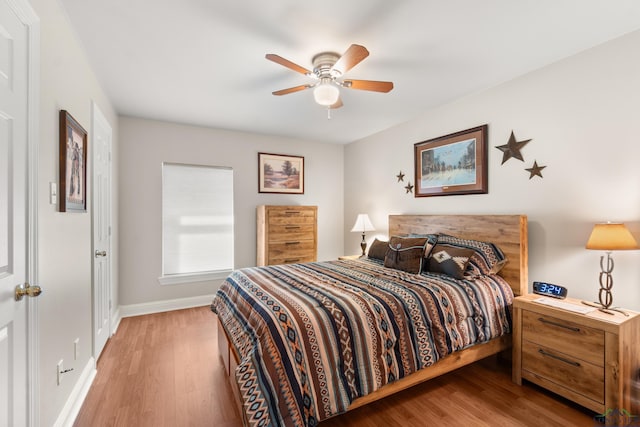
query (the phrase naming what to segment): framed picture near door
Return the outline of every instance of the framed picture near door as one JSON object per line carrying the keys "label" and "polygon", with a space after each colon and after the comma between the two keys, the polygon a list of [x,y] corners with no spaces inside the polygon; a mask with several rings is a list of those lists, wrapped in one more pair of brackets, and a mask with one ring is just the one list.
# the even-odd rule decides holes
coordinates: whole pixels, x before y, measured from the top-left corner
{"label": "framed picture near door", "polygon": [[86,212],[87,200],[86,182],[87,162],[87,133],[81,125],[65,110],[61,110],[59,117],[60,122],[59,127],[60,138],[59,145],[59,212]]}

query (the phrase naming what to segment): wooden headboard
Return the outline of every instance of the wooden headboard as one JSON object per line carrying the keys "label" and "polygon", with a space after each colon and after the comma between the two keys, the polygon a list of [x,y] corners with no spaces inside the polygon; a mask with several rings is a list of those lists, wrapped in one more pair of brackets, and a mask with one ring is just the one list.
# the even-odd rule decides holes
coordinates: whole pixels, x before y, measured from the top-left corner
{"label": "wooden headboard", "polygon": [[525,295],[528,291],[528,252],[527,219],[526,215],[389,215],[389,236],[416,233],[445,233],[461,238],[480,240],[494,243],[502,250],[509,261],[499,273],[510,285],[515,295]]}

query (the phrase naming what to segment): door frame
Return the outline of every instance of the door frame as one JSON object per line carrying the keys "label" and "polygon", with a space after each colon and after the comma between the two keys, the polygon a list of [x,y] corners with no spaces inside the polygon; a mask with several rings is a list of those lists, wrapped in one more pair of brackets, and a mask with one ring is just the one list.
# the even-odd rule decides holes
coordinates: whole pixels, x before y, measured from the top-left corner
{"label": "door frame", "polygon": [[[9,5],[27,28],[28,33],[27,122],[27,206],[27,227],[26,282],[32,284],[39,284],[38,255],[38,149],[39,132],[40,56],[40,20],[28,0],[8,0]],[[30,427],[36,427],[40,425],[39,395],[39,346],[38,309],[38,298],[27,298],[27,397],[27,422]]]}

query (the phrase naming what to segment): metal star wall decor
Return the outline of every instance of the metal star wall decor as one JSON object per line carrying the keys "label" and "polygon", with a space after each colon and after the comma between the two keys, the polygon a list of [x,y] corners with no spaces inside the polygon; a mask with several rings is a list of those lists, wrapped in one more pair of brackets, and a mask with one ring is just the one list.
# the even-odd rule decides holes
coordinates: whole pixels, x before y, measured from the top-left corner
{"label": "metal star wall decor", "polygon": [[502,163],[503,164],[512,157],[522,161],[524,160],[520,151],[531,139],[523,141],[516,141],[513,130],[507,144],[495,147],[503,152],[503,156]]}
{"label": "metal star wall decor", "polygon": [[412,193],[413,191],[414,186],[410,183],[412,182],[408,182],[408,184],[404,187],[406,191],[406,193]]}
{"label": "metal star wall decor", "polygon": [[541,172],[542,169],[546,168],[546,166],[539,166],[535,160],[534,162],[533,167],[529,168],[524,169],[531,173],[529,179],[533,178],[534,176],[538,176],[543,179]]}
{"label": "metal star wall decor", "polygon": [[396,182],[400,182],[403,181],[405,175],[401,170],[398,175],[396,175],[398,181]]}

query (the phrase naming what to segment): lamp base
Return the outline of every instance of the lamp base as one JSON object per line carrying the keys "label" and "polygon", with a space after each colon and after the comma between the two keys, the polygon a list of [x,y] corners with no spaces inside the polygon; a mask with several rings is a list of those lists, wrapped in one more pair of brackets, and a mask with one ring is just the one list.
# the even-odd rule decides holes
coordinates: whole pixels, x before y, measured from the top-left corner
{"label": "lamp base", "polygon": [[596,302],[581,301],[582,304],[592,307],[596,308],[600,311],[609,314],[614,314],[610,312],[613,311],[623,314],[627,317],[629,317],[629,314],[618,307],[612,307],[610,306],[606,307],[600,303]]}
{"label": "lamp base", "polygon": [[361,256],[364,257],[365,255],[367,245],[365,237],[365,233],[363,231],[362,236],[362,240],[360,244],[362,251],[362,252]]}
{"label": "lamp base", "polygon": [[610,312],[613,311],[620,312],[626,316],[630,316],[627,313],[616,307],[611,307],[613,299],[612,293],[613,281],[612,273],[614,266],[614,262],[611,256],[611,251],[606,251],[606,265],[605,262],[605,255],[601,256],[600,263],[601,271],[599,275],[599,283],[600,287],[598,297],[600,303],[590,303],[582,301],[583,304],[597,308],[601,311],[610,314],[614,314]]}

